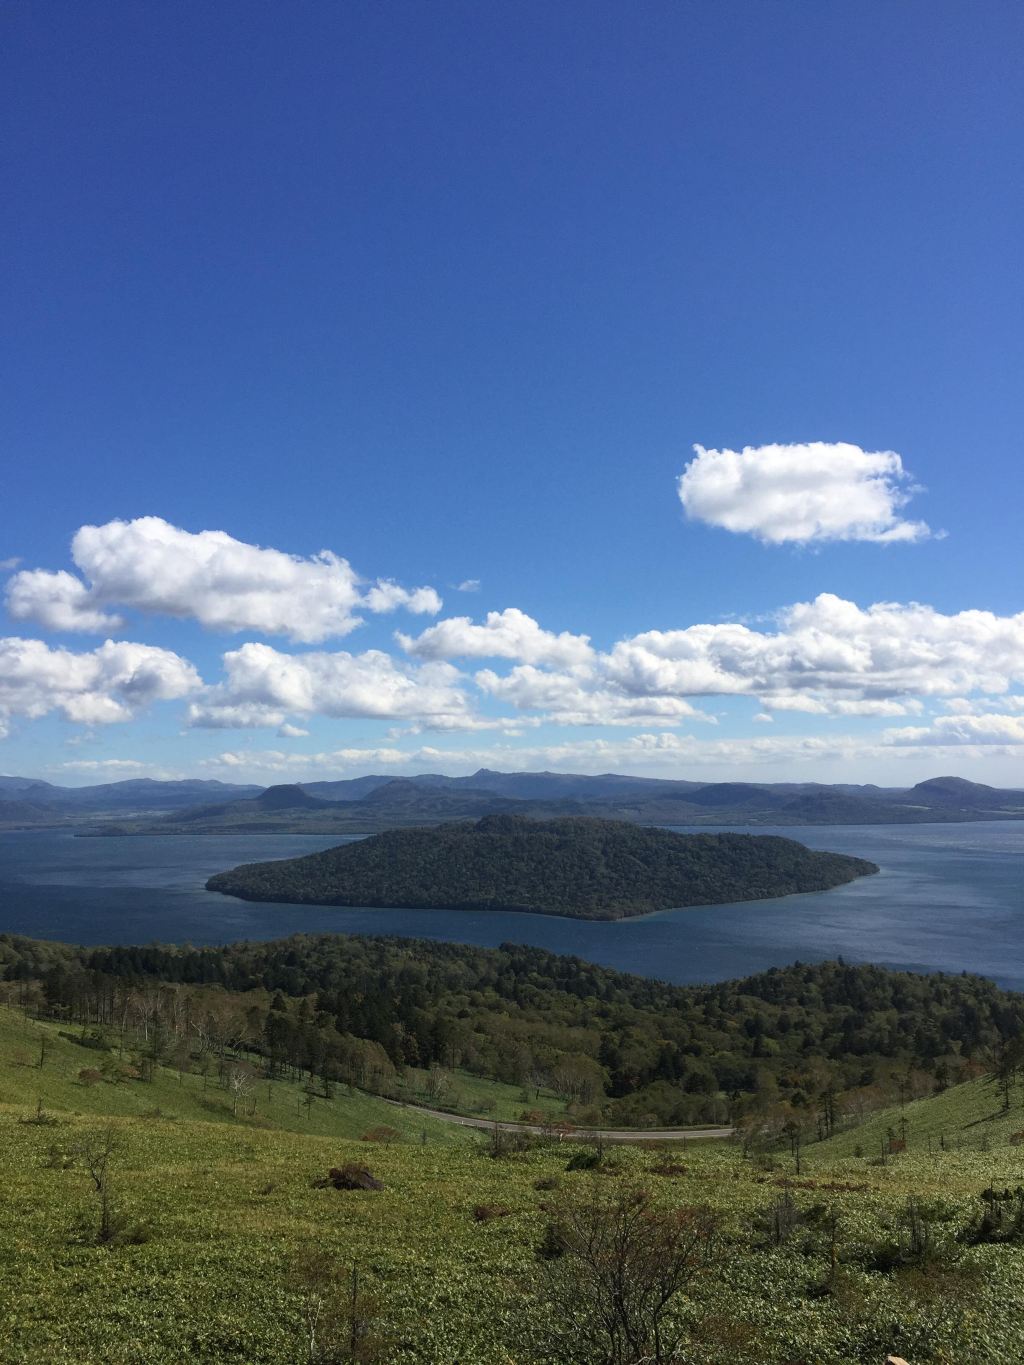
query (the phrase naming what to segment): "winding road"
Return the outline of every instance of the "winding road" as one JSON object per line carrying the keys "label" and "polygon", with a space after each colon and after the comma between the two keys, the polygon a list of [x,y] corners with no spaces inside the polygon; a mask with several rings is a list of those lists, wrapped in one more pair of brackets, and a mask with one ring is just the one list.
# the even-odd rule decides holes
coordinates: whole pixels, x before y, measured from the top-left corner
{"label": "winding road", "polygon": [[[619,1143],[635,1143],[700,1139],[723,1139],[733,1137],[734,1127],[717,1127],[652,1129],[651,1130],[574,1128],[564,1131],[564,1135],[578,1141],[603,1141]],[[539,1125],[469,1117],[388,1098],[388,1103],[407,1111],[469,1128],[492,1131],[496,1128],[500,1131],[541,1136],[563,1132],[555,1125]]]}

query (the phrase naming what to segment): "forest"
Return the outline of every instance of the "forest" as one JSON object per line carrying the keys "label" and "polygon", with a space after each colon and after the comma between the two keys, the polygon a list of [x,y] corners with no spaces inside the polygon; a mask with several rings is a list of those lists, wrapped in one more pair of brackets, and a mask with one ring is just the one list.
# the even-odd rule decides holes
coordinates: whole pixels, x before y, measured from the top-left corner
{"label": "forest", "polygon": [[919,975],[838,961],[780,968],[741,980],[696,987],[671,986],[516,944],[494,949],[394,938],[314,936],[204,948],[168,946],[81,948],[0,934],[0,978],[43,1016],[67,1020],[110,1040],[130,1028],[143,1064],[156,1065],[199,1036],[209,1049],[244,1048],[270,1074],[306,1075],[327,1093],[338,1081],[387,1095],[406,1068],[459,1071],[521,1087],[525,1109],[543,1085],[561,1097],[582,1122],[644,1127],[741,1119],[754,1113],[796,1115],[813,1130],[830,1133],[845,1114],[859,1114],[896,1096],[919,1097],[1019,1061],[1015,1053],[1024,1025],[1024,998],[973,975]]}

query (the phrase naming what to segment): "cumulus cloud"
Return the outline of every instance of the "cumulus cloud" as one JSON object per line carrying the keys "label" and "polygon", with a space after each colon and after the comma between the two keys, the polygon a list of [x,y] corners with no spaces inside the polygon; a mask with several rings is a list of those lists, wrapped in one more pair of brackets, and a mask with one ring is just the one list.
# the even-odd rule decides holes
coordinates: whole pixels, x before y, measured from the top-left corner
{"label": "cumulus cloud", "polygon": [[425,587],[408,590],[390,580],[378,580],[376,584],[364,593],[361,604],[374,613],[386,613],[401,608],[415,614],[436,615],[442,608],[442,600],[433,588]]}
{"label": "cumulus cloud", "polygon": [[588,636],[563,632],[559,634],[542,629],[534,619],[517,608],[508,608],[502,611],[489,611],[483,624],[474,623],[469,616],[448,618],[429,628],[416,638],[399,633],[397,638],[407,652],[423,659],[480,658],[507,658],[531,664],[568,667],[589,663],[594,653]]}
{"label": "cumulus cloud", "polygon": [[892,729],[885,732],[885,740],[892,744],[901,745],[950,747],[962,745],[985,746],[1024,745],[1024,714],[1010,713],[979,712],[972,714],[950,715],[939,717],[929,726]]}
{"label": "cumulus cloud", "polygon": [[695,625],[678,631],[649,631],[618,643],[601,662],[608,681],[629,696],[750,695],[765,698],[776,709],[808,709],[811,701],[843,713],[842,703],[959,695],[972,692],[1003,693],[1024,679],[1024,613],[1004,618],[982,610],[945,615],[923,604],[878,603],[865,609],[831,594],[821,594],[811,602],[796,604],[777,614],[777,630],[756,630],[743,624]]}
{"label": "cumulus cloud", "polygon": [[465,579],[457,585],[456,590],[462,592],[474,593],[480,591],[481,583],[479,579]]}
{"label": "cumulus cloud", "polygon": [[853,444],[841,442],[812,442],[803,444],[775,444],[736,450],[694,447],[696,454],[678,480],[678,495],[689,518],[734,532],[749,534],[768,544],[855,541],[883,543],[919,541],[932,534],[925,522],[904,520],[899,514],[915,490],[898,454],[891,451],[866,451]]}
{"label": "cumulus cloud", "polygon": [[52,630],[95,632],[118,630],[123,624],[123,619],[98,607],[91,591],[82,581],[67,571],[30,570],[18,573],[7,588],[7,609],[12,618],[19,621],[33,620]]}
{"label": "cumulus cloud", "polygon": [[714,723],[714,718],[697,710],[683,698],[667,696],[648,697],[623,695],[601,685],[591,670],[580,669],[576,674],[547,672],[532,665],[519,665],[502,677],[492,670],[480,670],[475,676],[476,683],[486,693],[523,711],[543,712],[545,720],[559,725],[627,725],[643,722],[676,726],[682,719],[699,719]]}
{"label": "cumulus cloud", "polygon": [[35,620],[51,629],[92,631],[114,629],[122,622],[109,608],[116,607],[197,620],[207,628],[225,631],[253,630],[311,644],[347,634],[362,622],[357,611],[388,612],[400,607],[416,613],[436,614],[443,604],[433,588],[405,589],[385,579],[367,589],[346,560],[327,550],[306,558],[242,542],[222,531],[190,533],[153,516],[80,528],[72,540],[72,557],[84,580],[64,571],[29,570],[16,574],[7,587],[8,611],[18,620]]}
{"label": "cumulus cloud", "polygon": [[189,709],[190,724],[208,728],[247,728],[255,726],[280,726],[291,716],[356,717],[378,719],[405,718],[452,723],[473,718],[460,673],[447,663],[403,664],[382,651],[288,654],[261,643],[248,643],[224,655],[225,682],[207,690]]}
{"label": "cumulus cloud", "polygon": [[108,641],[92,651],[78,653],[62,648],[52,648],[40,640],[13,637],[0,640],[0,724],[5,728],[13,716],[35,719],[55,711],[69,720],[92,725],[127,721],[153,702],[183,698],[201,687],[201,681],[192,664],[169,650],[141,644]]}

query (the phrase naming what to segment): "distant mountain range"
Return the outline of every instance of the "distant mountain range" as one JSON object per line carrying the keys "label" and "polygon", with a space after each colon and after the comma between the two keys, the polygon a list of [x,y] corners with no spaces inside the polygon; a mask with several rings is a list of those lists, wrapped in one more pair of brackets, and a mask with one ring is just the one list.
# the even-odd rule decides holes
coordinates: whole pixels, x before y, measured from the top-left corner
{"label": "distant mountain range", "polygon": [[908,788],[884,788],[872,785],[797,783],[766,784],[675,781],[616,774],[504,773],[484,769],[464,778],[427,773],[406,779],[382,775],[263,788],[200,780],[165,782],[143,779],[72,788],[21,777],[0,777],[0,829],[74,825],[84,833],[205,833],[292,832],[362,834],[511,812],[541,819],[582,816],[664,825],[717,825],[894,824],[1024,818],[1024,790],[995,788],[956,777],[937,777]]}
{"label": "distant mountain range", "polygon": [[37,779],[0,775],[0,827],[65,824],[110,815],[143,816],[194,808],[198,802],[221,804],[258,796],[264,789],[257,785],[240,785],[211,780],[158,781],[151,779],[132,779],[111,783],[73,787],[61,786]]}

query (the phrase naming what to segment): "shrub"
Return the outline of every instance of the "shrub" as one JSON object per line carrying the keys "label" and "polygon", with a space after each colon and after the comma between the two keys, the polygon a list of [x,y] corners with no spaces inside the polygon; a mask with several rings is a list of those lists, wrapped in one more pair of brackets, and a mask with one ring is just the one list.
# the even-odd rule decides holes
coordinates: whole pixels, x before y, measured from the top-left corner
{"label": "shrub", "polygon": [[386,1145],[399,1138],[398,1130],[386,1125],[376,1125],[362,1135],[361,1141],[382,1143]]}
{"label": "shrub", "polygon": [[331,1168],[327,1176],[313,1182],[315,1188],[323,1188],[332,1187],[337,1190],[382,1190],[384,1186],[383,1182],[374,1177],[368,1169],[350,1161],[339,1168]]}
{"label": "shrub", "polygon": [[511,1215],[512,1211],[509,1207],[501,1204],[476,1204],[472,1211],[474,1220],[478,1222],[484,1222]]}

